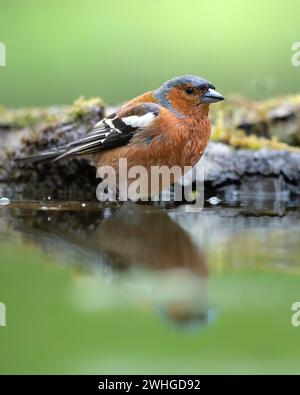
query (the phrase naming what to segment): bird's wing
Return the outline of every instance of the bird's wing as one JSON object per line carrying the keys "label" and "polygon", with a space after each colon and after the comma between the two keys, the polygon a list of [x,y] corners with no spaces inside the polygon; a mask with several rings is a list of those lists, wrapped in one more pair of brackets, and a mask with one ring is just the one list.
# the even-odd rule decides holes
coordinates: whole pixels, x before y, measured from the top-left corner
{"label": "bird's wing", "polygon": [[109,116],[98,122],[90,132],[84,137],[70,144],[65,151],[54,159],[55,161],[66,157],[77,155],[87,155],[96,153],[104,150],[118,147],[127,144],[138,131],[144,130],[151,125],[160,112],[160,105],[153,103],[143,103],[120,111]]}
{"label": "bird's wing", "polygon": [[68,157],[80,155],[87,155],[128,144],[133,136],[138,132],[147,129],[159,115],[161,107],[155,103],[140,103],[140,104],[122,109],[98,122],[86,136],[67,145],[61,146],[46,152],[42,152],[35,155],[31,155],[26,157],[16,158],[17,161],[26,162],[38,162],[50,160],[56,161]]}

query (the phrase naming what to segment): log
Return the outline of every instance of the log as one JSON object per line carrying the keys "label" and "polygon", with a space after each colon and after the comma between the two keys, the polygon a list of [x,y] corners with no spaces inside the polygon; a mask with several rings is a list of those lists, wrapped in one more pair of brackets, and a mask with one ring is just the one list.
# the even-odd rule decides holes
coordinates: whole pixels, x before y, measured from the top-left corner
{"label": "log", "polygon": [[89,198],[94,197],[96,184],[95,169],[86,161],[82,159],[65,160],[55,163],[21,164],[13,161],[15,157],[31,154],[52,148],[61,144],[65,144],[83,136],[100,120],[105,116],[105,107],[101,99],[97,98],[86,100],[80,98],[71,106],[58,106],[47,108],[23,109],[18,110],[4,109],[0,112],[0,195],[15,199],[20,198],[36,199],[51,198],[68,199]]}

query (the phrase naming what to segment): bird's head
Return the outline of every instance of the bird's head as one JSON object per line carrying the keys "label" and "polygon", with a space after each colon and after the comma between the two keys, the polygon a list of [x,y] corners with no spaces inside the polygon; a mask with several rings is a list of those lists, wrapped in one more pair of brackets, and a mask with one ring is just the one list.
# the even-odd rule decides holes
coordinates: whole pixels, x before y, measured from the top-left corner
{"label": "bird's head", "polygon": [[200,77],[191,75],[183,75],[167,81],[159,88],[154,93],[156,98],[162,106],[167,108],[178,116],[183,117],[191,114],[202,109],[208,110],[208,105],[225,99],[224,97],[216,91],[214,86],[208,81]]}

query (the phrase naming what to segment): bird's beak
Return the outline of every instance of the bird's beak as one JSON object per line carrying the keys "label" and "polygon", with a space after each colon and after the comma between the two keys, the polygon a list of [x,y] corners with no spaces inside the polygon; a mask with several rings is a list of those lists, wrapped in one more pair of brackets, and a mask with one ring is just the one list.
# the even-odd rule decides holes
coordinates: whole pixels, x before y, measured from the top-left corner
{"label": "bird's beak", "polygon": [[201,103],[207,103],[205,104],[213,103],[224,100],[225,98],[219,93],[213,89],[210,88],[202,95],[200,99],[201,101]]}

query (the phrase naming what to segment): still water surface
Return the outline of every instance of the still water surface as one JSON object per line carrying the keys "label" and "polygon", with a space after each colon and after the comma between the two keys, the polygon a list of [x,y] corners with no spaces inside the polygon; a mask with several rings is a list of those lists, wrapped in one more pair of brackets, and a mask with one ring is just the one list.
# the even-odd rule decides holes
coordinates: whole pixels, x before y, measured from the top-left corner
{"label": "still water surface", "polygon": [[246,373],[300,373],[300,328],[292,325],[292,304],[300,299],[300,221],[299,201],[247,200],[233,203],[223,202],[217,206],[208,205],[200,212],[188,214],[183,206],[165,208],[129,203],[118,205],[82,202],[55,202],[47,199],[42,202],[12,202],[0,208],[0,301],[7,305],[7,326],[0,329],[0,371],[7,373]]}

